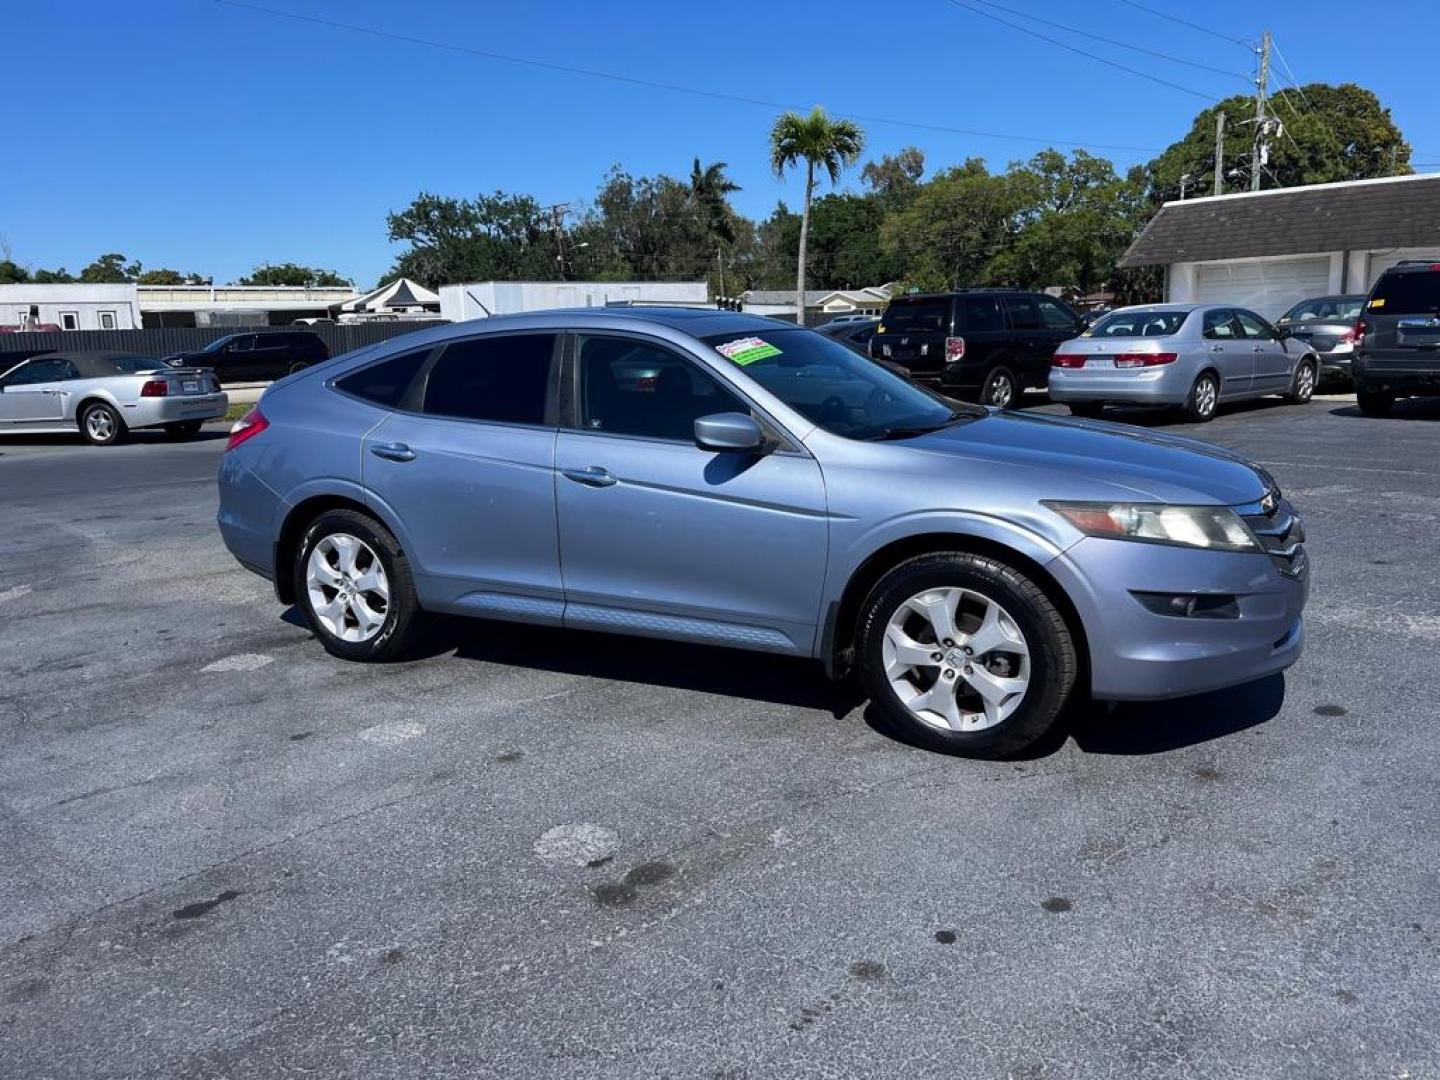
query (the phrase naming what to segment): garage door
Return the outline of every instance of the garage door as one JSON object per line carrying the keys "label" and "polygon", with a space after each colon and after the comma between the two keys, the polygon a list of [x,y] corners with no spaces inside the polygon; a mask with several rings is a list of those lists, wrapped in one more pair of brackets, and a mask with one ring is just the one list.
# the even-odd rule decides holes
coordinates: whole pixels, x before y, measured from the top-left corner
{"label": "garage door", "polygon": [[1226,303],[1249,308],[1269,319],[1277,319],[1298,301],[1330,292],[1330,260],[1327,255],[1276,261],[1199,264],[1196,269],[1195,301],[1203,303]]}

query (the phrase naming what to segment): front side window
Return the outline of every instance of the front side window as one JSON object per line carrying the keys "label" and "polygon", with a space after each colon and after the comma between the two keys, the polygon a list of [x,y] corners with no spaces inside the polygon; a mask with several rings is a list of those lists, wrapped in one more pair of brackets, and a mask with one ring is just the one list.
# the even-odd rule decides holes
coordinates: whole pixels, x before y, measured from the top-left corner
{"label": "front side window", "polygon": [[503,423],[540,425],[544,424],[557,338],[555,334],[490,335],[450,343],[433,365],[426,379],[421,410],[430,415]]}
{"label": "front side window", "polygon": [[1039,314],[1033,301],[1026,297],[1007,297],[1003,301],[1013,329],[1018,330],[1026,330],[1039,329],[1042,325]]}
{"label": "front side window", "polygon": [[60,381],[76,378],[78,373],[70,362],[62,358],[49,358],[33,360],[16,371],[5,380],[7,386],[30,385]]}
{"label": "front side window", "polygon": [[383,407],[398,408],[432,350],[428,347],[401,354],[363,368],[337,379],[334,384],[337,389]]}
{"label": "front side window", "polygon": [[717,335],[702,339],[743,374],[812,422],[834,434],[857,439],[895,438],[924,433],[967,418],[988,416],[987,411],[947,403],[823,335],[800,329],[766,329],[746,334]]}
{"label": "front side window", "polygon": [[579,338],[578,426],[584,430],[668,440],[693,441],[695,419],[720,412],[749,412],[749,407],[710,375],[666,348],[634,339],[601,336]]}
{"label": "front side window", "polygon": [[1035,301],[1039,309],[1043,322],[1047,328],[1061,330],[1072,330],[1078,325],[1078,320],[1075,315],[1055,300],[1043,297],[1037,297]]}
{"label": "front side window", "polygon": [[1168,310],[1133,309],[1114,312],[1102,318],[1089,330],[1089,336],[1103,338],[1128,338],[1168,336],[1177,332],[1186,320],[1189,312]]}
{"label": "front side window", "polygon": [[1237,320],[1241,327],[1245,337],[1249,339],[1271,339],[1276,336],[1272,327],[1257,315],[1244,309],[1236,309],[1234,313]]}

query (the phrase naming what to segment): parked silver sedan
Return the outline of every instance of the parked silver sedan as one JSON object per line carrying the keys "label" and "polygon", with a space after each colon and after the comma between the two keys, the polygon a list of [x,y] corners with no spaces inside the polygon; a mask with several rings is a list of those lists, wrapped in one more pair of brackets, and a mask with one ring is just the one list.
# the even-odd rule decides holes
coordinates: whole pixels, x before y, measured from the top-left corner
{"label": "parked silver sedan", "polygon": [[206,420],[224,417],[229,403],[212,371],[196,368],[175,368],[158,359],[108,352],[54,352],[8,364],[0,353],[0,435],[23,433],[79,433],[94,445],[109,445],[122,440],[130,429],[159,427],[174,438],[194,437]]}
{"label": "parked silver sedan", "polygon": [[1107,403],[1179,406],[1193,422],[1210,421],[1220,403],[1277,394],[1296,404],[1311,400],[1318,378],[1321,363],[1313,348],[1246,309],[1227,305],[1166,304],[1122,308],[1108,314],[1079,337],[1062,344],[1053,358],[1047,389],[1052,400],[1068,404],[1075,415],[1098,416]]}

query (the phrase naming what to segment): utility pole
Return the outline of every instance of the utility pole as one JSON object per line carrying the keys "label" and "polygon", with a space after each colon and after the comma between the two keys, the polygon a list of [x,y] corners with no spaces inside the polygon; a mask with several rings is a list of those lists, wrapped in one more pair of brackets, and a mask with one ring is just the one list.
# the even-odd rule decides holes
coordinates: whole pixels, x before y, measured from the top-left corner
{"label": "utility pole", "polygon": [[1186,198],[1187,189],[1192,178],[1190,173],[1184,173],[1180,175],[1179,184],[1179,201],[1184,201]]}
{"label": "utility pole", "polygon": [[722,297],[727,295],[725,291],[724,280],[723,246],[717,245],[717,258],[719,274],[719,292]]}
{"label": "utility pole", "polygon": [[1267,29],[1262,35],[1257,80],[1255,132],[1252,148],[1250,187],[1251,192],[1260,190],[1262,170],[1268,159],[1268,137],[1269,133],[1267,111],[1268,80],[1272,42],[1271,32]]}
{"label": "utility pole", "polygon": [[548,208],[551,214],[552,228],[556,243],[557,252],[556,257],[559,280],[566,281],[563,218],[568,209],[568,204],[561,203],[552,205]]}
{"label": "utility pole", "polygon": [[1223,172],[1224,132],[1226,117],[1224,110],[1217,112],[1213,193],[1216,197],[1223,193]]}

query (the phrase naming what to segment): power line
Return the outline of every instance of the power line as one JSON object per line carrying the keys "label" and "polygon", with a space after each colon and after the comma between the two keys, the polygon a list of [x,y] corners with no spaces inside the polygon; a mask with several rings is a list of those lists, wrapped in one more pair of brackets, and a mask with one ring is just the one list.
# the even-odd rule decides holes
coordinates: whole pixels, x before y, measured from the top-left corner
{"label": "power line", "polygon": [[1295,88],[1308,108],[1310,103],[1298,78],[1289,64],[1278,44],[1279,43],[1272,43],[1277,56],[1281,62]]}
{"label": "power line", "polygon": [[1059,47],[1112,67],[1213,103],[1218,100],[1211,95],[1158,77],[1079,48],[988,12],[962,0],[949,0],[956,6]]}
{"label": "power line", "polygon": [[1246,39],[1234,37],[1228,34],[1197,24],[1163,11],[1150,7],[1135,0],[1120,0],[1130,6],[1156,16],[1232,43],[1240,44],[1248,49],[1253,48],[1252,43]]}
{"label": "power line", "polygon": [[[500,53],[331,19],[292,12],[238,0],[213,0],[217,4],[299,22],[496,61],[687,95],[784,111],[805,111],[810,107],[640,78],[566,64]],[[861,122],[943,133],[1013,141],[1143,153],[1157,152],[1160,148],[1100,143],[1083,140],[1021,135],[926,123],[845,111],[835,115]]]}
{"label": "power line", "polygon": [[1107,37],[1063,24],[995,3],[990,0],[972,0],[990,8],[994,8],[1025,19],[1094,40],[1136,52],[1217,74],[1249,81],[1249,75],[1178,57],[1123,41]]}

